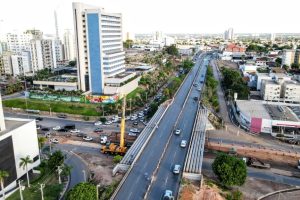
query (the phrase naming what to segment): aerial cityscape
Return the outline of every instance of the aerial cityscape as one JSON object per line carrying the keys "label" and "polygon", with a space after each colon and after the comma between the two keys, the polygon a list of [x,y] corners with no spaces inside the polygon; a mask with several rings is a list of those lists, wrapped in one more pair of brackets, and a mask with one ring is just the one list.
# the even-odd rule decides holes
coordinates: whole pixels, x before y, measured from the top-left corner
{"label": "aerial cityscape", "polygon": [[292,5],[288,10],[283,7],[282,2],[221,0],[203,2],[195,0],[179,1],[97,0],[83,0],[79,2],[68,0],[41,1],[35,0],[21,1],[11,0],[2,2],[0,9],[0,200],[220,200],[300,200],[300,30],[297,24],[299,3],[291,0],[285,0],[286,5]]}

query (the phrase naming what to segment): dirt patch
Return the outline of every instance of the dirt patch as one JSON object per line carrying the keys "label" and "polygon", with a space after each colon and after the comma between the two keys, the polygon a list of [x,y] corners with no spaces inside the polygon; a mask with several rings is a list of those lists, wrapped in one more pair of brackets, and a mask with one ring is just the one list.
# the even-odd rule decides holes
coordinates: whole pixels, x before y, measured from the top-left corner
{"label": "dirt patch", "polygon": [[217,65],[220,67],[218,68],[226,67],[224,68],[238,69],[238,64],[234,62],[222,60],[218,60],[217,63]]}
{"label": "dirt patch", "polygon": [[113,182],[116,181],[120,181],[122,177],[122,174],[117,175],[113,177],[112,174],[113,166],[114,168],[113,158],[112,156],[98,155],[98,156],[87,154],[82,153],[78,153],[78,155],[82,157],[88,164],[89,170],[94,173],[93,181],[102,185],[109,185]]}

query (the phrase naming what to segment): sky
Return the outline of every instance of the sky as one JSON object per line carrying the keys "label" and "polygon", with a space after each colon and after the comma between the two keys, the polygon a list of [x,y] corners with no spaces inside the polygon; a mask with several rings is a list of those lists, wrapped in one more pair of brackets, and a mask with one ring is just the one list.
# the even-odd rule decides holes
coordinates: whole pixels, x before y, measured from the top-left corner
{"label": "sky", "polygon": [[[238,33],[300,33],[299,14],[300,0],[294,0],[204,0],[102,0],[83,0],[79,2],[102,7],[108,12],[122,13],[123,19],[123,32],[142,33],[153,33],[156,31],[161,31],[165,33],[222,33],[227,29],[231,27]],[[54,16],[54,10],[57,10],[59,28],[61,36],[64,29],[73,29],[72,2],[75,0],[1,0],[0,7],[0,33],[6,33],[14,30],[23,31],[29,28],[34,28],[50,34],[55,33]]]}

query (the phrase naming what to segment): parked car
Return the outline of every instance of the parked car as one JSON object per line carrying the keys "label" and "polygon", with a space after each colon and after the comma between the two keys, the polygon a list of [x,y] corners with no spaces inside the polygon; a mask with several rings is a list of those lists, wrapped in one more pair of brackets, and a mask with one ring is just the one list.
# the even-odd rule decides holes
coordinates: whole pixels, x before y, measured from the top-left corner
{"label": "parked car", "polygon": [[83,140],[88,141],[92,141],[93,139],[93,138],[89,136],[85,136],[84,135]]}
{"label": "parked car", "polygon": [[128,135],[131,136],[137,136],[137,134],[132,132],[129,132]]}
{"label": "parked car", "polygon": [[105,125],[111,125],[113,123],[111,121],[107,121],[106,120]]}
{"label": "parked car", "polygon": [[83,133],[79,133],[75,136],[80,137],[84,137],[88,135],[84,133]]}
{"label": "parked car", "polygon": [[162,197],[162,200],[174,200],[173,192],[170,190],[165,190],[165,191]]}
{"label": "parked car", "polygon": [[40,130],[42,126],[40,125],[36,125],[36,129],[39,130]]}
{"label": "parked car", "polygon": [[140,133],[140,129],[139,131],[137,128],[134,128],[130,129],[130,132],[135,133]]}
{"label": "parked car", "polygon": [[199,85],[196,83],[194,83],[193,86],[196,87]]}
{"label": "parked car", "polygon": [[51,130],[47,127],[44,127],[40,129],[43,131],[49,131]]}
{"label": "parked car", "polygon": [[80,133],[80,130],[76,129],[74,129],[69,131],[72,133]]}
{"label": "parked car", "polygon": [[67,115],[65,114],[58,114],[57,117],[60,118],[67,118]]}
{"label": "parked car", "polygon": [[96,126],[102,125],[102,122],[100,121],[98,121],[93,124]]}
{"label": "parked car", "polygon": [[97,128],[93,131],[96,133],[98,133],[103,132],[103,129],[99,128]]}
{"label": "parked car", "polygon": [[193,97],[193,100],[198,101],[198,97],[194,96],[196,97]]}
{"label": "parked car", "polygon": [[75,129],[75,124],[68,124],[64,126],[64,129],[71,130]]}
{"label": "parked car", "polygon": [[56,130],[59,132],[68,132],[70,130],[63,128],[58,129],[60,130]]}
{"label": "parked car", "polygon": [[54,138],[53,138],[49,140],[51,141],[50,142],[55,144],[59,143],[58,139]]}
{"label": "parked car", "polygon": [[182,132],[181,131],[180,129],[176,129],[174,133],[176,134],[174,135],[178,135]]}
{"label": "parked car", "polygon": [[180,144],[181,147],[185,148],[187,144],[187,141],[186,140],[182,140]]}
{"label": "parked car", "polygon": [[62,128],[60,126],[56,126],[52,128],[54,129],[53,130],[57,131]]}
{"label": "parked car", "polygon": [[180,172],[181,166],[179,164],[175,164],[173,170],[174,175],[175,174],[179,174]]}
{"label": "parked car", "polygon": [[134,121],[133,124],[134,125],[138,125],[138,121]]}
{"label": "parked car", "polygon": [[43,118],[41,117],[37,117],[34,119],[38,122],[43,120]]}

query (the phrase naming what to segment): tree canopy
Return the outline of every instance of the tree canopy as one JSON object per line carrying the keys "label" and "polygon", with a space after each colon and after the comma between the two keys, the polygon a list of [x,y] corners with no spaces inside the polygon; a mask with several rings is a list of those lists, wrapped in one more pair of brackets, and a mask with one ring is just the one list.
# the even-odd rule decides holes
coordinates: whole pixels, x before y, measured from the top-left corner
{"label": "tree canopy", "polygon": [[96,196],[96,186],[90,183],[84,182],[85,183],[80,183],[76,185],[67,193],[66,200],[92,200],[97,199]]}
{"label": "tree canopy", "polygon": [[166,49],[165,49],[167,53],[171,55],[176,56],[179,54],[178,50],[175,45],[171,45],[171,46],[166,47]]}
{"label": "tree canopy", "polygon": [[249,52],[259,52],[257,53],[267,52],[268,50],[268,48],[264,46],[262,46],[255,44],[251,44],[247,47],[246,51]]}
{"label": "tree canopy", "polygon": [[64,161],[64,156],[61,151],[55,151],[50,157],[48,161],[48,165],[49,169],[53,169],[56,168],[56,167],[61,165]]}
{"label": "tree canopy", "polygon": [[247,176],[247,170],[245,162],[243,160],[233,156],[231,156],[227,154],[221,153],[222,154],[218,154],[213,163],[212,166],[213,171],[217,176],[221,183],[227,187],[233,186],[236,185],[240,186],[244,184]]}

